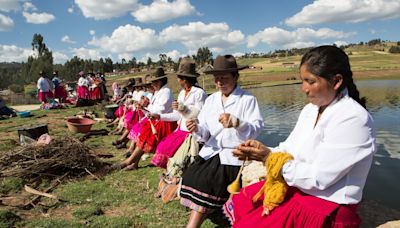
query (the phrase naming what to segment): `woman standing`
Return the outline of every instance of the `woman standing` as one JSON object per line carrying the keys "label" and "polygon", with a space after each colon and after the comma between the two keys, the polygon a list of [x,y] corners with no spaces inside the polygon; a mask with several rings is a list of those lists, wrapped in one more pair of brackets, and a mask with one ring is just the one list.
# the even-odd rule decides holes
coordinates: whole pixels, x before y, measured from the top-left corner
{"label": "woman standing", "polygon": [[169,158],[173,156],[185,139],[186,135],[190,133],[186,126],[186,122],[187,118],[196,118],[204,103],[207,96],[204,90],[198,87],[197,78],[199,75],[196,71],[196,66],[194,61],[189,58],[185,58],[181,60],[177,74],[177,79],[179,84],[182,88],[178,96],[178,99],[172,103],[173,112],[159,115],[152,115],[156,119],[160,119],[163,121],[178,121],[178,129],[166,137],[158,144],[155,155],[152,160],[152,164],[165,169]]}
{"label": "woman standing", "polygon": [[194,119],[187,121],[187,127],[195,136],[198,141],[204,142],[204,145],[195,161],[183,174],[182,186],[180,194],[181,198],[181,203],[192,210],[187,227],[199,227],[202,223],[209,213],[221,208],[224,203],[228,200],[229,194],[227,191],[227,187],[237,176],[241,162],[232,153],[233,149],[241,143],[249,139],[255,139],[261,131],[263,126],[263,119],[260,112],[256,98],[239,87],[238,82],[239,75],[238,71],[246,67],[237,65],[235,58],[231,55],[225,55],[216,57],[213,65],[213,69],[205,72],[214,75],[214,79],[218,91],[207,98],[205,103],[198,117],[198,121]]}
{"label": "woman standing", "polygon": [[[304,107],[293,130],[287,139],[276,148],[270,148],[254,140],[248,141],[238,147],[233,153],[241,159],[247,158],[262,161],[273,157],[279,158],[279,154],[290,155],[292,159],[282,163],[277,170],[281,176],[284,183],[288,187],[285,199],[282,204],[271,211],[261,205],[263,198],[252,198],[260,189],[264,182],[256,183],[241,190],[240,194],[234,195],[231,201],[225,204],[224,208],[234,227],[250,227],[254,226],[269,227],[358,227],[361,221],[357,214],[357,206],[361,199],[363,190],[376,148],[373,120],[365,108],[365,100],[360,98],[359,93],[353,81],[349,60],[345,52],[334,46],[321,46],[311,50],[302,57],[300,68],[300,75],[303,82],[301,88],[311,102]],[[270,199],[271,195],[263,196]]]}

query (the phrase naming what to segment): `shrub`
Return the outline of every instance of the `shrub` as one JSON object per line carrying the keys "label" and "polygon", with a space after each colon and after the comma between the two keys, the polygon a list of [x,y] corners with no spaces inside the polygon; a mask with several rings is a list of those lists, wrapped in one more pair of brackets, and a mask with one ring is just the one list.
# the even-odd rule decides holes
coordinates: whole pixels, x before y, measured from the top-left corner
{"label": "shrub", "polygon": [[400,53],[400,46],[392,46],[391,48],[390,46],[389,53]]}
{"label": "shrub", "polygon": [[24,87],[21,85],[16,84],[12,84],[8,87],[9,89],[10,90],[15,93],[20,93],[24,92]]}

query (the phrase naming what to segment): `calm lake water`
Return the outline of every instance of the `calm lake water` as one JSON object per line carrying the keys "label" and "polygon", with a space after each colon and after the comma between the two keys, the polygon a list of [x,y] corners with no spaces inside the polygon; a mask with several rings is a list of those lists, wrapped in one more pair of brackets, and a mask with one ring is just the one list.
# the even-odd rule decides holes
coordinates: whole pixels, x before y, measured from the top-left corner
{"label": "calm lake water", "polygon": [[[400,173],[400,80],[369,80],[356,82],[361,95],[367,97],[367,107],[374,119],[377,137],[378,150],[374,158],[373,164],[364,190],[364,198],[379,202],[388,207],[400,210],[400,185],[399,181]],[[289,85],[287,86],[281,86],[252,89],[251,93],[257,97],[265,122],[265,128],[259,139],[269,146],[276,146],[288,136],[295,124],[301,110],[307,102],[306,96],[300,92],[300,85]]]}

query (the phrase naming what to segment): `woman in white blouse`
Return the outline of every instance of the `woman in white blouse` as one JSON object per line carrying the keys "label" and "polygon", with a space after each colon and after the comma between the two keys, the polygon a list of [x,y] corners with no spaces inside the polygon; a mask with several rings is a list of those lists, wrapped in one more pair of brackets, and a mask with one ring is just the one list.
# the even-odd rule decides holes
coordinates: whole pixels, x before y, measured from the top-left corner
{"label": "woman in white blouse", "polygon": [[172,103],[173,112],[159,115],[154,113],[152,117],[156,119],[160,119],[164,121],[178,121],[178,127],[174,132],[163,139],[158,145],[154,156],[151,162],[156,166],[165,169],[169,158],[173,156],[177,150],[184,141],[189,132],[186,126],[186,120],[189,118],[195,118],[203,106],[207,95],[203,89],[197,86],[197,78],[199,75],[196,71],[196,64],[191,58],[183,58],[180,63],[177,75],[178,82],[182,88],[178,96],[178,99]]}
{"label": "woman in white blouse", "polygon": [[199,227],[210,212],[211,213],[221,208],[224,203],[228,200],[229,194],[226,187],[237,177],[241,163],[232,153],[234,148],[243,142],[249,139],[255,139],[259,134],[263,127],[263,119],[260,112],[256,98],[239,87],[238,82],[239,75],[238,71],[246,67],[237,65],[235,58],[231,55],[225,55],[216,57],[213,65],[213,69],[205,72],[214,75],[215,83],[218,91],[207,98],[197,120],[193,119],[187,121],[187,129],[192,132],[198,141],[205,142],[194,163],[185,170],[182,177],[182,187],[180,192],[181,200],[181,204],[192,210],[187,227]]}
{"label": "woman in white blouse", "polygon": [[233,153],[241,159],[249,158],[255,160],[265,161],[270,154],[276,152],[286,152],[291,154],[294,159],[286,162],[281,168],[280,173],[289,188],[284,202],[269,214],[262,216],[263,210],[262,199],[252,203],[252,198],[264,183],[262,182],[246,187],[225,204],[224,209],[234,227],[250,227],[255,225],[265,227],[292,227],[300,224],[304,227],[334,227],[338,226],[349,227],[358,227],[361,222],[357,214],[356,208],[362,197],[362,193],[371,164],[376,147],[373,120],[365,108],[365,99],[360,99],[359,93],[353,81],[348,57],[345,52],[334,46],[321,46],[311,50],[302,57],[300,69],[300,75],[303,82],[301,89],[307,96],[310,102],[302,111],[295,127],[287,139],[276,148],[269,148],[254,140],[248,141],[239,146]]}
{"label": "woman in white blouse", "polygon": [[171,91],[167,86],[168,79],[162,67],[156,69],[156,71],[152,73],[148,80],[152,83],[151,84],[155,91],[147,108],[141,107],[147,118],[143,124],[138,135],[135,149],[134,150],[128,159],[119,164],[113,165],[112,169],[118,169],[125,168],[125,170],[133,170],[137,169],[140,161],[144,153],[154,153],[159,142],[165,137],[170,134],[176,129],[177,125],[176,121],[163,121],[158,119],[154,119],[153,116],[155,114],[159,115],[172,112],[172,108],[173,96]]}

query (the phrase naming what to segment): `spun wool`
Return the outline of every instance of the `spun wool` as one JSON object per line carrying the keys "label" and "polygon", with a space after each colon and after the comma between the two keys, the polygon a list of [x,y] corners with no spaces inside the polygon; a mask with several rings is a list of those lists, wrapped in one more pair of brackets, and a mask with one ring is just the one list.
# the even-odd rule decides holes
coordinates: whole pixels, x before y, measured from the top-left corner
{"label": "spun wool", "polygon": [[283,152],[277,152],[275,153],[271,153],[266,160],[265,164],[267,171],[267,179],[265,183],[259,191],[253,198],[253,202],[255,202],[264,194],[263,206],[264,208],[262,215],[267,215],[275,208],[284,201],[287,191],[288,187],[286,183],[281,174],[281,170],[284,164],[289,161],[294,159],[291,154]]}

